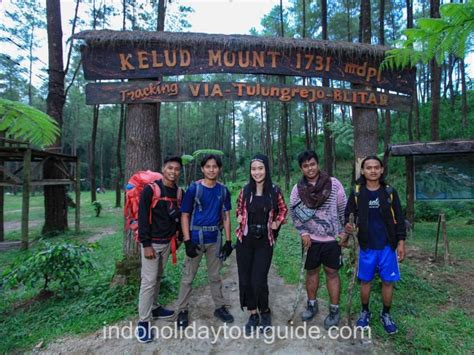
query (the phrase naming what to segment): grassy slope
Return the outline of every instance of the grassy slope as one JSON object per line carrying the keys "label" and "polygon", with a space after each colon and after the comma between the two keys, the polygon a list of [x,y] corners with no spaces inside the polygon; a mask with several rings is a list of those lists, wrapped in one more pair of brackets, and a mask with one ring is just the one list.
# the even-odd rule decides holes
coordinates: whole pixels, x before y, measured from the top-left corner
{"label": "grassy slope", "polygon": [[[113,232],[113,230],[120,230],[123,223],[122,210],[113,208],[114,192],[98,196],[104,208],[100,217],[96,218],[87,193],[82,195],[82,233],[77,237],[72,231],[49,240],[66,240],[85,243],[88,238],[106,230],[111,233],[98,241],[94,254],[96,270],[82,277],[81,282],[83,287],[80,293],[62,298],[58,296],[41,302],[32,302],[27,306],[16,308],[20,304],[24,304],[39,292],[39,289],[28,290],[20,289],[14,291],[0,290],[0,353],[22,349],[27,349],[42,341],[48,341],[67,334],[78,334],[91,332],[101,328],[105,324],[115,322],[125,318],[135,316],[137,308],[138,287],[109,287],[115,263],[122,255],[122,232]],[[178,253],[178,265],[173,266],[170,261],[162,286],[162,302],[166,304],[177,297],[181,275],[181,262],[185,256],[181,247]],[[21,219],[18,211],[22,196],[6,196],[5,210],[10,220]],[[0,273],[14,260],[26,257],[30,252],[11,251],[0,253]],[[195,280],[196,286],[207,283],[207,275],[202,267]],[[42,197],[38,196],[32,199],[32,211],[41,210]],[[30,239],[39,238],[40,225],[31,234]],[[18,232],[7,233],[7,239],[17,239]],[[41,219],[41,215],[33,212],[31,219]],[[31,250],[35,250],[39,243],[33,243]],[[73,221],[73,214],[70,214],[70,221]]]}

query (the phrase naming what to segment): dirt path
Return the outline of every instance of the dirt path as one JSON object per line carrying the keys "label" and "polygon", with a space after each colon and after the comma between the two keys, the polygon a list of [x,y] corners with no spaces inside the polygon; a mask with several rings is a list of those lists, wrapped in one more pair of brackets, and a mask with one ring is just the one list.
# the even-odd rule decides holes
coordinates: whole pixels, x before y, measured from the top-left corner
{"label": "dirt path", "polygon": [[[147,353],[164,353],[181,354],[196,353],[213,354],[220,353],[243,354],[253,353],[302,354],[316,353],[333,354],[362,353],[372,353],[384,351],[374,341],[366,340],[355,340],[329,339],[328,334],[324,329],[322,325],[327,312],[327,306],[320,301],[320,312],[306,327],[320,327],[320,339],[315,339],[308,336],[304,339],[299,339],[295,336],[291,339],[281,339],[298,329],[302,338],[302,328],[303,324],[298,317],[293,328],[286,326],[294,300],[296,287],[292,285],[286,285],[272,267],[269,275],[270,305],[273,312],[273,325],[281,327],[274,334],[276,339],[266,338],[261,334],[258,339],[246,339],[242,336],[238,339],[239,327],[241,332],[248,317],[247,313],[240,310],[238,297],[237,270],[234,254],[230,261],[228,272],[223,280],[224,294],[232,306],[230,310],[235,318],[235,322],[228,327],[226,333],[235,339],[225,339],[221,336],[215,342],[211,327],[217,332],[220,326],[222,336],[224,329],[223,324],[212,315],[214,309],[209,287],[205,286],[193,291],[191,304],[195,304],[190,311],[190,322],[195,321],[195,339],[181,338],[175,331],[175,322],[155,321],[154,324],[161,330],[164,337],[173,336],[169,339],[159,338],[148,344],[139,344],[135,338],[129,338],[127,331],[121,338],[104,339],[104,329],[83,337],[71,337],[58,340],[39,352],[44,354],[71,353],[105,354],[118,353],[136,354]],[[128,330],[130,325],[136,326],[136,318],[115,325]],[[205,339],[207,334],[201,330],[203,325],[209,332],[209,338]],[[304,299],[301,301],[299,312],[303,310]]]}
{"label": "dirt path", "polygon": [[[4,222],[4,228],[5,232],[7,232],[21,229],[21,221],[10,221],[8,222]],[[37,220],[30,220],[28,223],[29,229],[33,228],[44,222],[45,221]]]}

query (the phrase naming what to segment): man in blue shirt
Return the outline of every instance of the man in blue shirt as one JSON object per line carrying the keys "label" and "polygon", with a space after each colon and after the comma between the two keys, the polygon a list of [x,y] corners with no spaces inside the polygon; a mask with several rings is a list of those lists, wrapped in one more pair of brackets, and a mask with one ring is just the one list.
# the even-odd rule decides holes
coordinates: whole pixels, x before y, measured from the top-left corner
{"label": "man in blue shirt", "polygon": [[[188,316],[189,300],[192,289],[192,284],[198,269],[202,256],[205,255],[211,292],[215,305],[214,315],[226,324],[234,321],[233,316],[228,312],[222,292],[222,282],[220,276],[220,270],[222,266],[222,260],[230,255],[232,251],[231,240],[230,209],[231,211],[230,193],[226,187],[217,180],[222,167],[222,162],[219,156],[211,154],[204,157],[201,162],[201,170],[205,178],[192,184],[186,192],[181,205],[181,223],[187,256],[184,262],[184,270],[180,288],[180,292],[177,303],[178,315],[177,323],[179,327],[184,328],[188,326],[189,322]],[[226,240],[225,244],[221,247],[221,232],[223,228]]]}
{"label": "man in blue shirt", "polygon": [[352,225],[348,223],[349,215],[353,213],[356,218],[358,227],[358,239],[360,245],[358,275],[360,282],[360,291],[362,310],[356,324],[357,327],[365,328],[369,326],[371,315],[369,308],[369,301],[371,289],[371,283],[377,271],[382,281],[382,297],[383,307],[380,317],[383,326],[387,333],[392,334],[396,333],[398,329],[390,314],[393,292],[393,283],[400,280],[400,275],[398,263],[405,259],[405,243],[406,233],[405,222],[399,198],[395,189],[384,182],[383,175],[383,162],[376,156],[369,156],[361,161],[361,176],[355,189],[350,196],[345,210],[346,232],[352,232]]}

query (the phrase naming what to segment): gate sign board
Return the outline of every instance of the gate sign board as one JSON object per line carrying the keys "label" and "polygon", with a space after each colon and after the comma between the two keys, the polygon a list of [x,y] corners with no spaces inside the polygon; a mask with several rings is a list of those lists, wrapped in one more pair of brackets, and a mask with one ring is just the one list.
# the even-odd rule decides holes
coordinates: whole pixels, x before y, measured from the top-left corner
{"label": "gate sign board", "polygon": [[241,35],[218,35],[190,33],[123,31],[100,30],[102,31],[85,31],[75,35],[75,39],[84,39],[86,44],[81,47],[82,58],[85,78],[89,80],[118,79],[141,79],[180,75],[214,73],[264,74],[309,77],[320,77],[350,82],[367,86],[382,88],[410,95],[414,88],[415,71],[411,69],[393,70],[379,69],[388,47],[375,46],[345,42]]}
{"label": "gate sign board", "polygon": [[402,111],[409,111],[411,106],[411,98],[403,96],[368,90],[356,90],[310,86],[232,82],[178,82],[142,81],[130,81],[126,83],[89,83],[86,87],[86,103],[90,105],[101,104],[125,104],[163,102],[236,100],[245,101],[276,101],[285,102],[294,101],[325,104],[334,104],[391,109]]}

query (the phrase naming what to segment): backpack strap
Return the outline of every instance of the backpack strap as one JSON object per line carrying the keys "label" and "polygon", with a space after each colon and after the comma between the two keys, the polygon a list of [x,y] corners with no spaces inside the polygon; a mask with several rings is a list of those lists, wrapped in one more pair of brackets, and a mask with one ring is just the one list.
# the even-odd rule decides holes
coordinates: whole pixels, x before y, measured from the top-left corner
{"label": "backpack strap", "polygon": [[358,209],[358,197],[359,199],[361,185],[360,184],[356,184],[354,187],[354,194],[356,209]]}
{"label": "backpack strap", "polygon": [[152,199],[149,211],[149,223],[151,226],[152,222],[152,210],[156,205],[160,199],[161,193],[161,189],[158,183],[156,181],[149,184],[149,185],[152,189],[153,194],[152,195]]}
{"label": "backpack strap", "polygon": [[389,186],[391,185],[386,185],[385,189],[388,196],[388,202],[390,206],[390,209],[394,223],[395,224],[397,224],[397,219],[396,221],[395,213],[393,207],[393,187]]}

